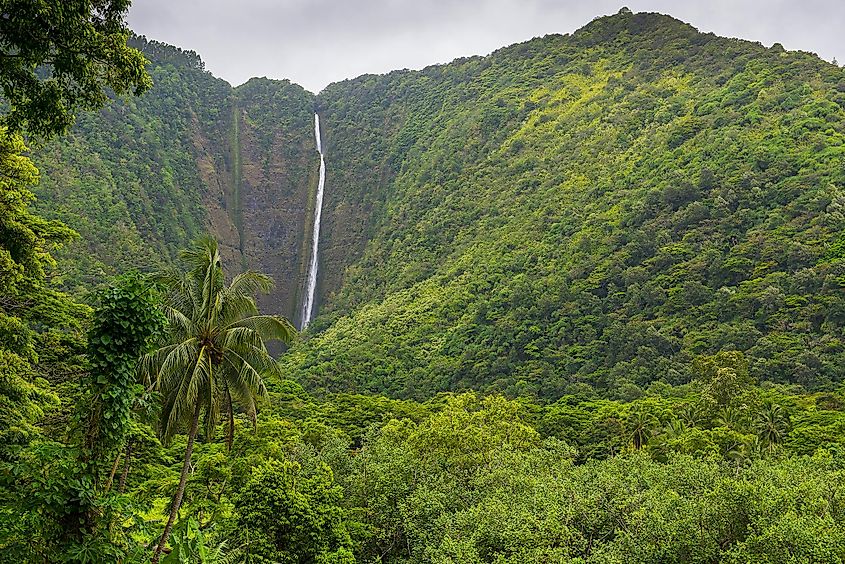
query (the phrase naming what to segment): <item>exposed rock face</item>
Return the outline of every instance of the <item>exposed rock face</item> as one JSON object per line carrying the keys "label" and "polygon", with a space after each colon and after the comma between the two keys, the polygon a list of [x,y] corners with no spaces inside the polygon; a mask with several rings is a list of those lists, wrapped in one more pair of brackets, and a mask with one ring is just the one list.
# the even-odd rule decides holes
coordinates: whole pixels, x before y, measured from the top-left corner
{"label": "exposed rock face", "polygon": [[244,266],[270,274],[277,283],[273,293],[261,299],[262,311],[281,313],[294,320],[298,313],[299,296],[308,260],[306,234],[313,216],[309,195],[314,191],[319,160],[311,127],[313,116],[313,101],[310,95],[300,87],[282,81],[253,80],[237,90],[238,102],[236,114],[240,121],[238,143],[240,154],[239,178],[235,178],[237,185],[236,225],[240,222],[241,248]]}
{"label": "exposed rock face", "polygon": [[304,275],[306,226],[313,212],[309,207],[309,196],[315,182],[316,148],[309,128],[313,113],[313,97],[303,89],[286,81],[254,79],[234,91],[229,108],[219,110],[224,117],[210,140],[200,136],[197,141],[197,163],[204,185],[203,203],[206,208],[209,229],[220,243],[224,260],[232,273],[248,268],[269,274],[276,283],[274,291],[260,298],[260,310],[295,319],[301,282]]}
{"label": "exposed rock face", "polygon": [[277,285],[270,295],[260,298],[260,309],[296,320],[298,300],[308,258],[306,237],[310,226],[319,161],[313,134],[314,95],[287,81],[254,79],[236,89],[207,72],[197,54],[138,38],[133,43],[147,54],[156,87],[142,97],[115,101],[101,111],[82,115],[72,133],[38,152],[34,157],[42,172],[39,209],[45,216],[60,219],[82,234],[81,239],[58,257],[67,270],[61,281],[68,290],[82,292],[113,275],[132,268],[155,269],[172,261],[191,240],[206,230],[218,239],[225,266],[231,276],[248,267],[271,275]]}

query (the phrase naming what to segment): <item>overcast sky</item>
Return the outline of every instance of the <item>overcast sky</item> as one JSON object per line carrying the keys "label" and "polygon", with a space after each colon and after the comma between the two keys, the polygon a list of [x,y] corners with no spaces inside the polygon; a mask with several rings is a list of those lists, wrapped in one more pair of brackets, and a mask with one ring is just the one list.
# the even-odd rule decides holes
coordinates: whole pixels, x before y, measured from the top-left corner
{"label": "overcast sky", "polygon": [[599,15],[614,14],[624,5],[635,11],[659,11],[689,22],[702,31],[759,41],[768,46],[778,41],[788,49],[811,50],[827,60],[837,59],[845,64],[845,0],[355,0],[135,0],[129,14],[129,23],[138,34],[199,52],[209,71],[237,86],[254,76],[288,78],[315,93],[331,82],[360,75],[446,62],[458,57],[488,53],[500,47],[550,33],[570,33]]}

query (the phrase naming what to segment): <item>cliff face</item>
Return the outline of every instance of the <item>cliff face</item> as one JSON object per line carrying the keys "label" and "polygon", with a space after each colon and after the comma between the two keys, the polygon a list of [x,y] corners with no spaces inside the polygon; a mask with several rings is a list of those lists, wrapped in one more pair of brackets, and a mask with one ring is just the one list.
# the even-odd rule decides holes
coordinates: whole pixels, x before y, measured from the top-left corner
{"label": "cliff face", "polygon": [[307,258],[304,250],[306,227],[313,213],[310,196],[316,184],[317,156],[312,127],[314,96],[288,81],[255,79],[236,89],[205,72],[197,55],[165,45],[138,40],[138,45],[150,59],[155,88],[143,97],[117,101],[99,113],[83,115],[70,136],[42,149],[34,156],[42,171],[38,208],[47,216],[60,218],[82,234],[80,240],[59,256],[66,269],[61,280],[71,291],[80,291],[114,274],[134,267],[155,268],[172,260],[180,249],[205,230],[219,239],[224,262],[232,273],[251,267],[271,275],[277,284],[272,294],[261,298],[261,309],[295,318],[299,291]]}
{"label": "cliff face", "polygon": [[319,159],[313,134],[314,101],[311,95],[301,88],[286,81],[253,80],[237,89],[238,145],[240,152],[237,182],[235,214],[241,227],[241,248],[244,266],[272,275],[277,287],[272,294],[261,299],[262,310],[280,312],[294,320],[298,314],[299,295],[308,261],[306,239],[313,216],[312,194],[316,186]]}

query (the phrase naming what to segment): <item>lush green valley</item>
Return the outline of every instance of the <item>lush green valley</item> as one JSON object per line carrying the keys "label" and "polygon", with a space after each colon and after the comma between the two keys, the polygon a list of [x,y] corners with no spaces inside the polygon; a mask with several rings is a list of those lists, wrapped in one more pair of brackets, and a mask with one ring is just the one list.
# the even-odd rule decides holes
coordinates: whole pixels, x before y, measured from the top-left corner
{"label": "lush green valley", "polygon": [[[549,36],[445,65],[342,81],[315,95],[290,82],[256,78],[236,88],[208,73],[197,54],[131,35],[124,21],[127,1],[49,0],[0,24],[0,302],[0,562],[513,564],[527,562],[620,563],[845,562],[845,296],[845,70],[811,55],[702,33],[667,16],[621,12],[566,36]],[[317,298],[321,313],[301,335],[295,329],[311,241],[318,160],[313,112],[320,114],[327,167]]]}

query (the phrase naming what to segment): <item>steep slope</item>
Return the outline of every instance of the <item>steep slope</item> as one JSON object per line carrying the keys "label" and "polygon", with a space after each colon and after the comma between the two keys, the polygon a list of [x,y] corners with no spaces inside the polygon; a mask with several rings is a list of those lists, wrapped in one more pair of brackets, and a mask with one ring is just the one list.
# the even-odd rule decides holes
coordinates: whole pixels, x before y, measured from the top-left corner
{"label": "steep slope", "polygon": [[235,90],[239,124],[236,136],[240,153],[237,170],[238,228],[241,234],[242,265],[270,274],[277,283],[276,291],[262,299],[262,310],[282,312],[293,320],[298,313],[299,294],[308,260],[306,233],[313,217],[313,193],[317,188],[318,158],[312,128],[314,109],[314,97],[296,84],[263,79],[253,79]]}
{"label": "steep slope", "polygon": [[311,337],[285,358],[285,367],[314,389],[372,391],[416,398],[449,389],[475,388],[555,398],[588,385],[614,389],[661,381],[676,383],[692,379],[691,360],[722,349],[744,350],[755,378],[823,387],[842,380],[845,370],[842,340],[845,228],[845,71],[808,54],[705,34],[670,17],[625,12],[597,20],[570,36],[550,36],[503,49],[488,57],[468,59],[419,71],[364,77],[329,86],[318,101],[325,126],[328,170],[322,288],[324,315],[314,322]]}
{"label": "steep slope", "polygon": [[155,62],[150,69],[156,87],[146,96],[116,101],[97,113],[82,113],[70,136],[37,151],[33,157],[43,176],[37,191],[39,212],[58,217],[81,233],[81,242],[60,256],[62,264],[71,269],[65,276],[65,284],[76,291],[105,275],[135,265],[154,265],[171,257],[178,246],[201,231],[205,217],[202,185],[195,161],[195,138],[208,138],[219,125],[220,116],[214,109],[226,103],[231,94],[228,84],[202,71],[202,63],[197,55],[158,44],[139,41],[135,43]]}
{"label": "steep slope", "polygon": [[62,273],[62,283],[71,290],[82,292],[108,275],[134,267],[152,268],[170,261],[176,252],[202,231],[209,230],[221,241],[228,264],[261,269],[278,281],[276,292],[266,298],[263,307],[292,316],[295,310],[309,194],[316,173],[315,146],[308,125],[313,117],[314,97],[291,82],[255,79],[236,89],[207,73],[197,54],[140,38],[134,42],[152,61],[153,90],[142,97],[116,101],[97,114],[83,114],[70,136],[39,150],[34,157],[42,173],[38,209],[45,215],[62,219],[83,236],[59,258],[69,271]]}

